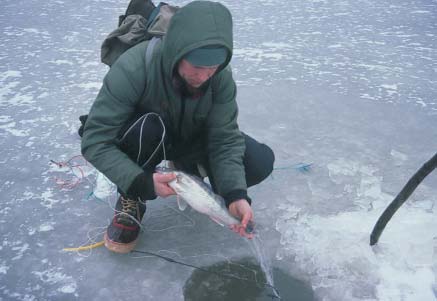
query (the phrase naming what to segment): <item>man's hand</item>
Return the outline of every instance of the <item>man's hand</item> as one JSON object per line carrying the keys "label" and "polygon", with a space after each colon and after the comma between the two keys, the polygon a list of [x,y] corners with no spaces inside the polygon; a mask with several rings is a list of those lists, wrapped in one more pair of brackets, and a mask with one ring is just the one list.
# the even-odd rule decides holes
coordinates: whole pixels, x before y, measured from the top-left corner
{"label": "man's hand", "polygon": [[153,176],[154,188],[156,195],[160,196],[161,197],[167,197],[171,195],[175,195],[176,194],[174,190],[168,185],[168,182],[170,182],[176,179],[176,175],[172,173],[168,174],[154,173]]}
{"label": "man's hand", "polygon": [[249,222],[253,224],[253,212],[249,204],[246,199],[240,199],[233,202],[229,205],[229,212],[238,219],[241,220],[241,224],[231,226],[231,229],[242,236],[247,238],[252,239],[254,235],[253,233],[246,233],[246,228]]}

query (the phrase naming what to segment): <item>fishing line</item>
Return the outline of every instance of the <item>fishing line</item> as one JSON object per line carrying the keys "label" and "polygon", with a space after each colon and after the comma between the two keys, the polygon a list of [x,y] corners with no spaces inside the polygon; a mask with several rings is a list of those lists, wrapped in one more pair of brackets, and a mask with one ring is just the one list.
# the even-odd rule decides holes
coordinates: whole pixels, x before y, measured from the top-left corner
{"label": "fishing line", "polygon": [[[234,275],[221,273],[213,271],[210,271],[204,268],[194,265],[180,261],[174,259],[169,257],[158,254],[153,252],[136,250],[132,250],[131,253],[138,253],[153,256],[164,260],[168,262],[188,267],[204,272],[208,274],[212,274],[220,277],[225,278],[243,281],[253,283],[258,286],[262,284],[262,287],[268,287],[276,291],[278,290],[272,285],[268,283],[259,283],[258,281],[245,278],[242,278]],[[280,297],[275,297],[280,300]]]}
{"label": "fishing line", "polygon": [[[68,162],[70,161],[64,162],[57,162],[53,160],[49,161],[54,164],[59,168],[68,168],[69,172],[71,172],[75,179],[66,180],[56,177],[54,177],[55,182],[60,188],[61,189],[70,189],[70,190],[74,188],[81,182],[83,177],[84,177],[84,173],[80,166],[79,165],[73,166]],[[77,168],[80,172],[80,176],[77,175],[73,168]]]}
{"label": "fishing line", "polygon": [[[102,236],[105,233],[106,229],[106,225],[105,227],[99,227],[91,228],[87,233],[88,240],[82,245],[78,247],[72,248],[64,248],[63,251],[69,251],[67,252],[75,251],[79,256],[84,257],[89,257],[92,255],[93,249],[103,246],[104,242],[99,240],[98,242],[97,238]],[[95,230],[99,230],[100,228],[100,231],[95,234],[91,236],[91,232]],[[86,254],[80,253],[83,251],[90,251]],[[103,231],[101,230],[104,229]]]}
{"label": "fishing line", "polygon": [[[275,167],[274,166],[273,171],[278,171],[289,170],[293,169],[301,173],[309,173],[312,169],[312,167],[313,163],[305,163],[302,162],[292,165]],[[274,180],[275,178],[272,171],[269,177],[270,179]]]}
{"label": "fishing line", "polygon": [[164,139],[165,141],[166,128],[164,123],[160,115],[156,113],[152,112],[143,115],[129,127],[123,135],[121,139],[122,140],[126,138],[126,137],[139,122],[141,121],[139,140],[139,148],[136,162],[139,164],[142,149],[143,131],[144,126],[147,119],[150,115],[157,116],[161,124],[163,131],[161,138],[161,139],[158,145],[149,157],[147,161],[143,164],[141,166],[142,168],[149,163],[159,149],[159,148],[162,144],[163,149],[163,153],[164,161],[166,161],[166,155],[165,146]]}
{"label": "fishing line", "polygon": [[[232,263],[228,258],[222,255],[218,254],[209,254],[207,253],[194,255],[188,256],[181,256],[178,252],[170,250],[162,249],[159,250],[155,252],[158,254],[165,253],[169,253],[174,255],[181,259],[184,258],[196,258],[208,256],[209,257],[217,257],[225,261],[228,265],[232,264],[237,265],[237,264]],[[131,252],[131,257],[136,259],[147,258],[152,258],[155,256],[149,255],[133,256]],[[249,270],[255,274],[257,273],[253,271],[255,270],[249,269],[243,266],[246,270]]]}
{"label": "fishing line", "polygon": [[[196,223],[194,220],[187,215],[179,211],[178,210],[167,205],[165,205],[163,206],[169,209],[170,209],[178,215],[180,215],[189,220],[190,224],[182,225],[176,225],[161,229],[151,229],[147,227],[145,231],[152,232],[159,232],[164,231],[175,228],[190,227],[195,227]],[[158,216],[154,215],[153,217],[158,218],[158,217],[162,218],[164,216]],[[145,220],[147,222],[148,219],[150,219],[150,216],[149,218]]]}
{"label": "fishing line", "polygon": [[307,163],[299,162],[301,163],[294,164],[294,165],[278,167],[274,167],[273,171],[274,170],[285,170],[294,169],[303,173],[308,172],[311,170],[313,163]]}
{"label": "fishing line", "polygon": [[105,200],[98,197],[94,194],[94,191],[91,191],[86,197],[84,201],[88,201],[92,199],[96,200],[97,201],[102,202],[106,204],[108,202],[106,201]]}
{"label": "fishing line", "polygon": [[274,284],[273,273],[272,269],[271,264],[267,258],[268,258],[265,253],[263,248],[260,246],[264,243],[263,242],[259,233],[258,236],[254,237],[254,239],[250,241],[247,241],[255,256],[258,257],[258,260],[260,264],[261,269],[264,270],[267,282],[268,283],[273,287],[273,291],[276,297],[279,297],[279,293],[275,287],[274,289]]}
{"label": "fishing line", "polygon": [[[229,266],[231,265],[235,265],[245,269],[245,270],[249,271],[253,274],[255,279],[257,279],[257,273],[255,270],[248,268],[245,266],[241,264],[237,264],[232,262],[229,258],[223,255],[219,254],[211,254],[207,253],[188,256],[181,256],[178,252],[170,250],[161,249],[156,252],[157,254],[164,253],[169,253],[174,255],[181,259],[184,258],[194,258],[199,259],[197,258],[206,256],[211,257],[217,257],[226,262]],[[131,256],[131,257],[136,259],[147,258],[154,258],[154,256],[152,255],[144,255],[140,256]],[[192,244],[190,248],[193,248]],[[255,282],[259,283],[258,281]],[[198,246],[197,244],[196,247]]]}
{"label": "fishing line", "polygon": [[[87,161],[81,155],[77,155],[72,157],[68,160],[64,162],[58,162],[54,160],[50,160],[50,163],[55,164],[59,169],[66,168],[72,173],[72,175],[77,179],[73,180],[67,180],[61,179],[57,177],[54,178],[56,184],[62,189],[67,189],[71,190],[77,187],[81,183],[84,178],[94,186],[94,184],[87,177],[84,171],[84,167],[88,167],[89,165]],[[74,163],[73,161],[79,158],[84,161],[84,164]],[[78,169],[79,175],[77,172]]]}

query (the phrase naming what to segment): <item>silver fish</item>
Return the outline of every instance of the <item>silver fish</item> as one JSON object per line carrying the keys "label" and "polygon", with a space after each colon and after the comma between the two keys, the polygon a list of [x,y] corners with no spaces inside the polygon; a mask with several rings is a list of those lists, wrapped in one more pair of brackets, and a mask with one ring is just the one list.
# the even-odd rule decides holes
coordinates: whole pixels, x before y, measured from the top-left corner
{"label": "silver fish", "polygon": [[[185,210],[187,204],[195,210],[201,213],[208,215],[215,222],[222,226],[228,226],[240,224],[240,221],[235,217],[231,215],[226,207],[224,199],[221,196],[214,193],[209,185],[205,183],[202,179],[194,175],[189,174],[182,171],[164,167],[158,167],[157,172],[164,174],[172,173],[176,175],[176,179],[168,183],[171,188],[176,192],[178,204],[180,210]],[[253,233],[253,225],[250,221],[246,228],[247,233]]]}

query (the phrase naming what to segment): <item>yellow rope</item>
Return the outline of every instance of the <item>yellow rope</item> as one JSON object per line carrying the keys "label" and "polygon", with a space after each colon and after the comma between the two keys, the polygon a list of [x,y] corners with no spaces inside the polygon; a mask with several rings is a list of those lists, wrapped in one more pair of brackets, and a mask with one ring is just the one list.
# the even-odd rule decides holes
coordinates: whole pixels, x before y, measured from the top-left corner
{"label": "yellow rope", "polygon": [[83,246],[75,248],[64,248],[63,251],[79,251],[90,250],[95,248],[100,247],[104,245],[104,241],[101,241],[94,244]]}

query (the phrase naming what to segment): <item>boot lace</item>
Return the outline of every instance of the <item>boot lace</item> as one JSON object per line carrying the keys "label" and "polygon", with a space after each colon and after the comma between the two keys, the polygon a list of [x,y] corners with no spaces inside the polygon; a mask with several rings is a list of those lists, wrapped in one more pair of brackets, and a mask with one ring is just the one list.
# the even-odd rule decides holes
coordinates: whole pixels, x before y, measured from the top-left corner
{"label": "boot lace", "polygon": [[122,208],[122,212],[135,216],[137,211],[137,201],[122,198],[121,200]]}
{"label": "boot lace", "polygon": [[120,222],[121,222],[125,224],[134,224],[138,217],[137,214],[137,201],[129,199],[124,199],[126,198],[121,197],[121,203],[122,207],[117,219],[119,223]]}

